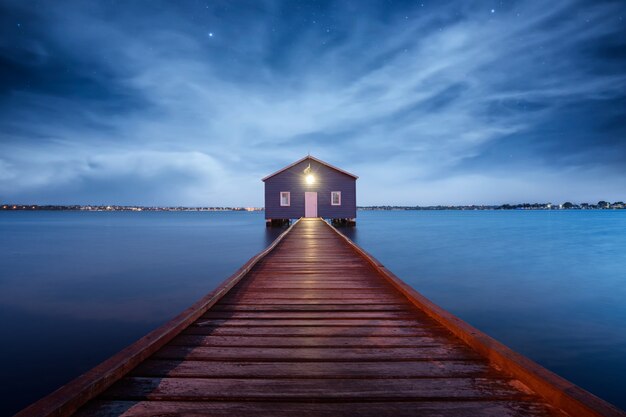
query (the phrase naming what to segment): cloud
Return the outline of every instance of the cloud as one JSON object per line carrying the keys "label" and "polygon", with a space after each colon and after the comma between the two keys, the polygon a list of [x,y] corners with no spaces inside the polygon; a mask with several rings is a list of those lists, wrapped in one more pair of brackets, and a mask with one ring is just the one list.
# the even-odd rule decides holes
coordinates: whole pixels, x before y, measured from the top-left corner
{"label": "cloud", "polygon": [[[30,151],[19,160],[9,163],[0,160],[0,193],[10,193],[12,188],[18,188],[25,194],[32,193],[33,199],[38,193],[56,203],[63,203],[63,198],[71,198],[71,194],[80,194],[84,201],[94,204],[107,204],[111,199],[122,198],[129,204],[143,204],[142,200],[148,195],[161,205],[177,205],[179,201],[195,201],[195,205],[201,203],[203,194],[224,192],[224,185],[231,182],[221,180],[224,176],[224,167],[211,156],[199,152],[121,151],[113,153],[85,153],[80,150],[70,152],[71,158],[51,158],[49,152],[37,153]],[[35,171],[36,175],[17,175],[22,171]],[[44,193],[40,188],[46,188]]]}
{"label": "cloud", "polygon": [[[406,200],[416,204],[435,197],[423,191],[430,184],[447,184],[437,198],[452,202],[467,183],[483,184],[491,191],[477,194],[477,200],[503,200],[528,195],[523,170],[533,170],[560,178],[558,182],[540,181],[533,193],[547,199],[572,181],[558,172],[598,178],[617,171],[626,161],[626,130],[616,121],[623,117],[626,80],[620,46],[626,45],[623,25],[617,17],[624,10],[623,4],[606,2],[587,4],[558,1],[547,4],[536,2],[508,6],[491,13],[491,6],[468,6],[463,1],[430,7],[398,5],[384,10],[378,3],[349,3],[321,8],[268,2],[236,7],[213,5],[203,8],[154,2],[111,9],[104,5],[46,6],[34,13],[18,3],[10,3],[9,15],[27,17],[21,34],[11,27],[10,43],[0,45],[0,57],[36,78],[37,86],[15,79],[3,87],[0,123],[0,192],[4,198],[50,199],[49,189],[75,203],[100,197],[114,203],[150,204],[176,200],[179,204],[262,204],[259,178],[309,152],[360,175],[368,202],[392,203]],[[573,188],[574,198],[585,198],[584,191]],[[624,190],[617,186],[606,191],[616,196]],[[498,181],[504,175],[512,177],[506,185]],[[397,194],[383,192],[391,183]]]}

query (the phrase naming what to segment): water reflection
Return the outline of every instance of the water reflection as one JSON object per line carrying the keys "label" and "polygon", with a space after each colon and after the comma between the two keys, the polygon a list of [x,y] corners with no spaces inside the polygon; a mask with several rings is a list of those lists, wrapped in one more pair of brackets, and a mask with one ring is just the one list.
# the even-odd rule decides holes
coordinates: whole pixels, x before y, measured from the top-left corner
{"label": "water reflection", "polygon": [[357,226],[335,226],[335,228],[348,238],[356,242],[358,238],[358,224],[357,222]]}
{"label": "water reflection", "polygon": [[266,246],[270,245],[273,241],[285,231],[287,230],[289,226],[274,226],[272,227],[265,227],[265,244]]}

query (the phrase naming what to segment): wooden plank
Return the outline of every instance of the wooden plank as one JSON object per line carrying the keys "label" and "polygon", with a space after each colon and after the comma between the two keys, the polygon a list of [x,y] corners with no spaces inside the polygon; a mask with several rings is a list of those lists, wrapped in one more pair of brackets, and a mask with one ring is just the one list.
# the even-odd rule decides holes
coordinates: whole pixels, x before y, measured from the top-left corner
{"label": "wooden plank", "polygon": [[422,360],[477,360],[481,358],[463,346],[451,345],[432,347],[408,348],[378,348],[374,347],[360,348],[315,348],[307,347],[299,348],[261,347],[209,347],[197,346],[189,347],[168,345],[154,354],[152,358],[159,359],[204,360],[271,361],[376,361],[384,360],[391,361]]}
{"label": "wooden plank", "polygon": [[339,299],[362,298],[380,298],[396,300],[401,299],[398,294],[387,292],[383,292],[367,288],[358,288],[342,289],[330,288],[324,289],[316,288],[300,289],[282,288],[279,292],[269,291],[267,289],[247,288],[235,289],[229,293],[229,297],[244,296],[254,298],[298,298],[303,297],[314,298]]}
{"label": "wooden plank", "polygon": [[352,285],[364,287],[368,286],[381,289],[390,289],[389,285],[376,279],[361,277],[352,279],[345,277],[343,279],[331,280],[323,279],[318,277],[304,278],[299,279],[297,278],[274,279],[274,277],[258,277],[250,280],[246,285],[252,286],[283,287],[289,285],[297,285],[301,288],[305,288],[310,285],[327,285],[330,287],[339,287],[343,285]]}
{"label": "wooden plank", "polygon": [[344,294],[337,293],[323,294],[310,292],[295,294],[270,293],[272,292],[257,295],[245,294],[228,295],[224,301],[231,303],[235,302],[238,303],[295,303],[300,304],[308,301],[322,303],[336,302],[343,300],[347,302],[354,302],[358,301],[362,303],[393,303],[399,300],[394,296],[377,296],[370,294],[360,294],[356,293]]}
{"label": "wooden plank", "polygon": [[302,305],[306,304],[311,305],[330,304],[337,303],[344,301],[346,305],[355,305],[359,304],[364,305],[397,305],[400,300],[393,298],[384,299],[380,298],[371,299],[355,298],[357,299],[349,298],[280,298],[255,298],[251,297],[236,299],[225,297],[223,300],[224,304],[231,304],[244,305],[248,304],[257,305],[270,305],[281,304],[279,305],[296,304]]}
{"label": "wooden plank", "polygon": [[291,417],[296,416],[319,417],[379,417],[387,415],[399,417],[547,417],[556,415],[555,411],[542,404],[524,401],[458,401],[443,401],[391,402],[350,402],[332,403],[247,401],[243,402],[221,401],[214,402],[150,401],[100,401],[91,403],[87,408],[79,413],[76,417],[116,417],[122,415],[126,417],[144,417],[177,415],[225,417]]}
{"label": "wooden plank", "polygon": [[449,337],[444,337],[432,335],[419,337],[382,337],[378,336],[350,337],[327,337],[323,336],[313,337],[291,336],[223,336],[187,335],[183,334],[178,336],[169,343],[170,346],[212,346],[235,347],[251,347],[255,346],[262,347],[327,347],[410,347],[439,346],[446,345],[449,341]]}
{"label": "wooden plank", "polygon": [[422,327],[434,325],[430,321],[424,322],[417,319],[410,319],[406,320],[398,319],[333,319],[329,318],[325,319],[288,319],[212,319],[200,320],[193,325],[198,326],[242,326],[246,327],[259,326],[294,326],[298,327],[303,326],[321,326],[325,327],[340,326],[366,326],[389,327]]}
{"label": "wooden plank", "polygon": [[487,365],[485,361],[439,361],[367,362],[357,361],[343,362],[264,362],[198,361],[156,360],[152,359],[143,362],[132,372],[130,376],[155,377],[171,377],[220,378],[244,377],[251,378],[374,378],[381,379],[388,378],[453,377],[484,377],[497,376],[494,370]]}
{"label": "wooden plank", "polygon": [[390,312],[384,311],[359,311],[355,312],[349,311],[332,311],[322,312],[318,311],[296,312],[292,311],[262,312],[223,312],[211,310],[202,315],[202,319],[216,319],[220,320],[233,319],[339,319],[343,320],[354,319],[381,320],[388,319],[417,320],[413,311],[398,312],[394,311]]}
{"label": "wooden plank", "polygon": [[140,400],[149,399],[157,401],[170,400],[211,401],[261,399],[269,401],[292,400],[320,401],[325,400],[343,401],[366,398],[372,401],[383,400],[428,400],[437,399],[476,400],[480,399],[495,400],[534,399],[530,395],[520,390],[517,383],[508,379],[484,378],[430,378],[378,379],[313,379],[274,378],[268,379],[209,378],[173,378],[127,377],[119,381],[102,396],[106,399],[133,399]]}
{"label": "wooden plank", "polygon": [[[295,261],[293,263],[283,262],[279,265],[267,266],[261,266],[255,271],[262,276],[269,276],[275,274],[301,273],[308,269],[315,270],[315,274],[325,274],[338,276],[342,277],[351,276],[355,277],[360,274],[362,275],[366,275],[372,272],[370,268],[364,265],[360,266],[351,266],[344,263],[337,259],[336,261],[324,264],[322,263],[310,263]],[[337,273],[338,269],[341,273]]]}
{"label": "wooden plank", "polygon": [[335,282],[339,283],[347,281],[350,282],[376,282],[380,285],[384,285],[386,283],[378,278],[369,273],[365,274],[361,273],[349,273],[346,271],[340,275],[333,275],[327,272],[311,271],[305,272],[303,271],[290,273],[272,272],[261,272],[263,273],[257,272],[250,276],[252,280],[264,280],[278,283],[294,281],[298,282],[307,281],[318,281],[331,283]]}
{"label": "wooden plank", "polygon": [[361,326],[338,326],[334,327],[314,326],[301,326],[295,327],[273,326],[262,326],[254,327],[234,326],[230,327],[224,326],[213,327],[207,326],[190,326],[180,334],[213,335],[263,336],[322,336],[326,337],[341,336],[396,336],[400,337],[407,336],[425,336],[432,335],[435,329],[424,327],[383,327]]}
{"label": "wooden plank", "polygon": [[372,272],[359,272],[352,274],[345,274],[340,277],[333,279],[317,275],[313,275],[306,277],[300,277],[286,276],[280,277],[278,272],[267,271],[253,278],[255,283],[263,283],[275,285],[282,285],[286,283],[312,283],[316,284],[325,283],[331,285],[340,285],[345,283],[349,284],[364,285],[369,285],[377,287],[388,288],[388,283],[379,280],[376,283],[375,276],[370,273]]}
{"label": "wooden plank", "polygon": [[[316,271],[309,274],[325,274],[329,275],[336,274],[339,267],[343,272],[339,277],[346,277],[370,274],[372,272],[370,268],[365,267],[361,268],[354,268],[346,269],[344,265],[337,261],[334,265],[324,265],[310,266],[308,267]],[[294,262],[293,266],[269,267],[258,269],[258,272],[266,276],[278,274],[291,275],[296,274],[303,274],[307,272],[301,266],[297,266]]]}
{"label": "wooden plank", "polygon": [[283,281],[283,283],[264,283],[254,282],[244,288],[257,291],[280,290],[338,290],[347,291],[365,289],[372,291],[378,291],[385,290],[387,287],[379,285],[366,285],[363,283],[352,283],[343,281],[338,283],[319,282],[313,282],[309,281],[304,283],[291,281]]}
{"label": "wooden plank", "polygon": [[[334,240],[323,243],[329,247],[325,248],[320,247],[316,248],[304,248],[286,245],[281,248],[281,252],[291,252],[291,255],[280,257],[275,256],[266,259],[264,263],[259,265],[257,271],[262,270],[272,270],[295,269],[301,271],[311,270],[308,266],[314,265],[331,270],[333,275],[337,275],[341,274],[342,270],[333,269],[339,261],[346,269],[353,270],[368,270],[369,266],[353,256],[353,253],[347,252],[337,255],[331,252],[337,247],[337,242]],[[304,257],[304,252],[315,252],[315,255],[318,259]],[[292,238],[296,239],[298,238],[292,235]]]}
{"label": "wooden plank", "polygon": [[230,312],[260,311],[272,312],[277,311],[297,311],[320,312],[326,311],[333,312],[366,312],[389,311],[410,312],[415,310],[413,306],[405,303],[399,304],[348,304],[344,303],[340,304],[315,304],[317,305],[305,304],[301,305],[295,304],[232,304],[218,303],[210,310],[214,312],[221,312],[226,311]]}

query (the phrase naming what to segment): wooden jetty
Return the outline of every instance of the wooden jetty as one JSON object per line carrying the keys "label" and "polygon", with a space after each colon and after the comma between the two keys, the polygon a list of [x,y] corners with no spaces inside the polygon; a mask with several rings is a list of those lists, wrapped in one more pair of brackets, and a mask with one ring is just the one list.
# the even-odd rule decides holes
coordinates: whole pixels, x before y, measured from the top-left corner
{"label": "wooden jetty", "polygon": [[348,239],[320,219],[301,219],[224,283],[186,311],[95,368],[17,414],[21,416],[140,416],[163,415],[260,416],[575,416],[626,416],[618,409],[516,353],[425,299]]}

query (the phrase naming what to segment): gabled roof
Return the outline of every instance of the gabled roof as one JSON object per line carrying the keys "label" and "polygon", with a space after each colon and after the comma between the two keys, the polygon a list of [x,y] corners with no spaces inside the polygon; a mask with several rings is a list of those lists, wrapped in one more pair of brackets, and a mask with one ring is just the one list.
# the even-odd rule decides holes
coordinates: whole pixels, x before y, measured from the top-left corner
{"label": "gabled roof", "polygon": [[355,175],[334,166],[326,162],[316,158],[310,155],[308,155],[299,160],[261,179],[265,181],[270,178],[306,160],[312,160],[328,167],[332,169],[347,175],[356,179],[359,177]]}

